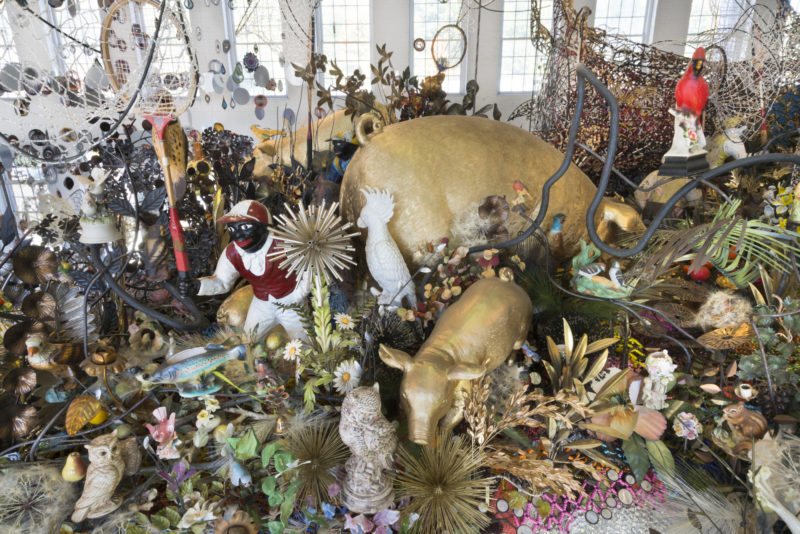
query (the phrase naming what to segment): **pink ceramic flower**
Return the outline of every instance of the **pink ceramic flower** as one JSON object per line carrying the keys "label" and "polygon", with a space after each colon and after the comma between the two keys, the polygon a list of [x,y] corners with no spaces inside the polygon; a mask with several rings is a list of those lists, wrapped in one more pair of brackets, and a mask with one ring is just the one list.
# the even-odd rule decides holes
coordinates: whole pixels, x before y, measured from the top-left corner
{"label": "pink ceramic flower", "polygon": [[153,411],[153,415],[159,424],[155,425],[145,424],[151,436],[158,444],[156,452],[160,459],[173,459],[181,457],[175,447],[179,443],[176,439],[175,426],[175,421],[176,413],[171,413],[167,418],[167,411],[165,407],[160,407]]}

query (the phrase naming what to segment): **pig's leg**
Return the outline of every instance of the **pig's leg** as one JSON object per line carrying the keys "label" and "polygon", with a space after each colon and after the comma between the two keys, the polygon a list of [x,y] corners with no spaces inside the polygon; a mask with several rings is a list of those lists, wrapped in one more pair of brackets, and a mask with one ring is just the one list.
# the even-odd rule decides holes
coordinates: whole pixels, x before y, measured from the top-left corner
{"label": "pig's leg", "polygon": [[440,426],[447,432],[451,432],[454,427],[462,420],[468,394],[470,389],[471,383],[470,381],[459,381],[459,383],[456,387],[455,392],[455,399],[453,405],[440,421]]}

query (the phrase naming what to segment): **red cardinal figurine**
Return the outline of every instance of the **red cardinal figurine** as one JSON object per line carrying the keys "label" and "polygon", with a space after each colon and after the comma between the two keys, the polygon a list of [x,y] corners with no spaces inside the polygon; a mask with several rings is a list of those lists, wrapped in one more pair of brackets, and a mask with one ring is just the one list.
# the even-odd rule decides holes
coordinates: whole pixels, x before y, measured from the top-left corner
{"label": "red cardinal figurine", "polygon": [[699,118],[707,102],[709,91],[707,82],[703,78],[701,74],[705,60],[705,52],[703,47],[700,47],[695,50],[691,61],[682,77],[677,84],[675,93],[676,99],[676,105],[678,110],[689,111]]}

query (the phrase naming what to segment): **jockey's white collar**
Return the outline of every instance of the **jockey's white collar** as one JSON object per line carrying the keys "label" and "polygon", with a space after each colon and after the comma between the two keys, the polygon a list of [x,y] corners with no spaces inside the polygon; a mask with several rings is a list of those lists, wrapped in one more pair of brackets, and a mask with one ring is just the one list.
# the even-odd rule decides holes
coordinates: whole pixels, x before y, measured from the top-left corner
{"label": "jockey's white collar", "polygon": [[257,276],[264,274],[266,267],[266,261],[265,257],[273,242],[273,236],[270,235],[262,247],[255,251],[249,252],[241,248],[234,241],[234,245],[241,258],[243,265],[247,271]]}

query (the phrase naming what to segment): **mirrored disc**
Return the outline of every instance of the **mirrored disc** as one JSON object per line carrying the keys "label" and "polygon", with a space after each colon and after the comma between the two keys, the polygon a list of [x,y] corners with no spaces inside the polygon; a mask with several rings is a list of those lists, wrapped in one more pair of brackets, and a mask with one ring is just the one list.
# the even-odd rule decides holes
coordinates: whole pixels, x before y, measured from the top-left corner
{"label": "mirrored disc", "polygon": [[585,518],[586,522],[593,525],[598,523],[599,519],[598,514],[592,510],[590,510],[585,513]]}
{"label": "mirrored disc", "polygon": [[609,496],[606,500],[606,505],[611,508],[612,508],[616,507],[618,503],[616,498],[613,496]]}
{"label": "mirrored disc", "polygon": [[232,93],[237,89],[238,85],[238,83],[234,80],[233,76],[229,76],[226,81],[226,88]]}
{"label": "mirrored disc", "polygon": [[616,470],[611,469],[607,471],[606,476],[610,481],[614,482],[618,480],[619,478],[619,474]]}
{"label": "mirrored disc", "polygon": [[631,474],[630,473],[625,476],[625,482],[629,484],[629,485],[633,485],[637,482],[636,481],[635,477]]}
{"label": "mirrored disc", "polygon": [[521,518],[524,514],[524,509],[522,508],[514,508],[513,511],[514,515],[519,518]]}
{"label": "mirrored disc", "polygon": [[651,492],[653,488],[652,483],[648,480],[643,480],[640,484],[640,486],[643,490],[647,492]]}
{"label": "mirrored disc", "polygon": [[225,83],[225,77],[221,74],[215,74],[212,80],[212,86],[215,93],[221,94],[223,91]]}
{"label": "mirrored disc", "polygon": [[613,515],[610,509],[606,508],[605,508],[603,509],[602,509],[600,514],[603,519],[610,520],[613,516]]}
{"label": "mirrored disc", "polygon": [[233,98],[236,102],[236,103],[240,105],[244,105],[248,103],[250,99],[249,93],[244,87],[239,87],[233,91]]}
{"label": "mirrored disc", "polygon": [[265,116],[265,111],[263,107],[256,107],[254,110],[255,115],[258,120],[263,120]]}
{"label": "mirrored disc", "polygon": [[265,66],[261,65],[253,72],[253,79],[256,86],[265,87],[269,79],[269,74],[268,70]]}
{"label": "mirrored disc", "polygon": [[509,507],[509,506],[508,502],[504,499],[499,499],[496,506],[498,511],[498,512],[503,513],[508,511]]}
{"label": "mirrored disc", "polygon": [[531,527],[527,525],[522,525],[517,528],[517,534],[533,534],[533,531]]}
{"label": "mirrored disc", "polygon": [[629,489],[623,487],[617,494],[619,500],[623,505],[628,506],[632,504],[634,499],[632,494]]}

